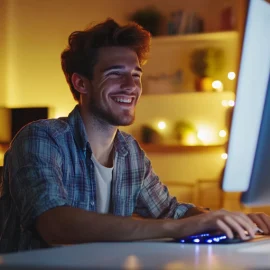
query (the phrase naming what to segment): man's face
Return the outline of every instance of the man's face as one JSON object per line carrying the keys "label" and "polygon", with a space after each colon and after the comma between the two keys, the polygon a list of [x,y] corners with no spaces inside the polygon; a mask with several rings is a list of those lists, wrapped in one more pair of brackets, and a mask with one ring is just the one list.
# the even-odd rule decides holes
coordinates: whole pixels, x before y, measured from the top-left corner
{"label": "man's face", "polygon": [[89,95],[89,111],[98,119],[115,126],[124,126],[132,124],[135,118],[135,106],[142,92],[141,81],[142,71],[139,64],[138,58],[135,52],[125,47],[107,47],[99,49],[98,61],[94,69],[93,80],[90,81],[91,88]]}

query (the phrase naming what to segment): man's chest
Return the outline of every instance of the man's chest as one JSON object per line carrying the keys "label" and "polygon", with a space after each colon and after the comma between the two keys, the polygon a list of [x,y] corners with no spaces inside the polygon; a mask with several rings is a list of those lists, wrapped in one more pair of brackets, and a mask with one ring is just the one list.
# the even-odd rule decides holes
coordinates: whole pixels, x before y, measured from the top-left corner
{"label": "man's chest", "polygon": [[[142,176],[143,172],[139,165],[129,163],[131,162],[126,158],[116,157],[115,164],[112,175],[110,201],[110,212],[116,215],[127,216],[131,216],[136,206],[137,198],[139,194],[143,177]],[[82,159],[77,158],[76,161],[71,164],[64,164],[63,173],[63,185],[67,192],[69,205],[89,211],[97,211],[97,184],[98,178],[95,172],[94,164],[91,159],[86,158]]]}

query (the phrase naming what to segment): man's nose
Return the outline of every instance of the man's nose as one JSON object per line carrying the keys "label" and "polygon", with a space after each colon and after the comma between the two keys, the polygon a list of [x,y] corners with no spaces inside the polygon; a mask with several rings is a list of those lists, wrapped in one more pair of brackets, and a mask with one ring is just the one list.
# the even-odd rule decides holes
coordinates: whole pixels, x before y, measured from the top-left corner
{"label": "man's nose", "polygon": [[121,88],[125,90],[134,90],[136,88],[136,84],[134,80],[134,76],[133,78],[132,74],[126,74],[123,79],[122,81]]}

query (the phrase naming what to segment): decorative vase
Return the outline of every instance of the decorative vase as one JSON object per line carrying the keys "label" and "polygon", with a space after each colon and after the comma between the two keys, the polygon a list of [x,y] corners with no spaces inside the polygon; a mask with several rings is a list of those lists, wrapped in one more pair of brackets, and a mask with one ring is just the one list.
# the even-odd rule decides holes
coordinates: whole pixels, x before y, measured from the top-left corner
{"label": "decorative vase", "polygon": [[211,92],[212,90],[212,79],[209,77],[197,77],[195,80],[195,87],[196,91],[201,92]]}

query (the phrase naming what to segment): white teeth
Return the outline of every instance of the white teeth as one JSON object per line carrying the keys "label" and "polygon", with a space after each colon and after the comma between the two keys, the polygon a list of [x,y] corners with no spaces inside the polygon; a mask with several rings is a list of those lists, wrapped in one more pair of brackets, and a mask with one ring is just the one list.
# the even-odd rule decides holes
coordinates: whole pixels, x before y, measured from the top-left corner
{"label": "white teeth", "polygon": [[132,102],[132,98],[115,98],[113,99],[117,102],[124,103],[131,103]]}

